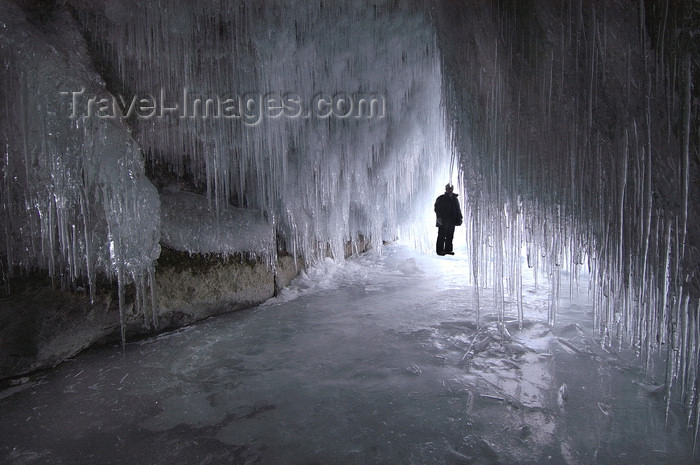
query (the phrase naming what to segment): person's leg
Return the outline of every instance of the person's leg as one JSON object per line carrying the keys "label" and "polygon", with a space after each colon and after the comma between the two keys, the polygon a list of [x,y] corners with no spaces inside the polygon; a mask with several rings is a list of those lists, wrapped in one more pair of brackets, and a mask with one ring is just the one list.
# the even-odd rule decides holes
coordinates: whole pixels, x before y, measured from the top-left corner
{"label": "person's leg", "polygon": [[453,249],[453,242],[454,230],[455,226],[445,227],[445,234],[444,253],[449,254],[454,254]]}
{"label": "person's leg", "polygon": [[438,226],[438,232],[436,246],[436,251],[438,255],[444,255],[445,253],[445,234],[444,227],[440,226],[439,228]]}

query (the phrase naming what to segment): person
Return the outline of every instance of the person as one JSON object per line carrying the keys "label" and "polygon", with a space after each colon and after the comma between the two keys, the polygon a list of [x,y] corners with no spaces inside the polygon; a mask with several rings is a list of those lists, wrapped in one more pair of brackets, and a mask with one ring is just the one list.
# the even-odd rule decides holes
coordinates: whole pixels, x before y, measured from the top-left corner
{"label": "person", "polygon": [[463,219],[458,199],[457,198],[458,194],[453,193],[453,186],[448,183],[445,187],[445,193],[437,197],[434,208],[437,217],[436,224],[438,228],[438,234],[436,248],[437,254],[441,256],[448,255],[454,255],[453,248],[453,239],[455,227],[461,225]]}

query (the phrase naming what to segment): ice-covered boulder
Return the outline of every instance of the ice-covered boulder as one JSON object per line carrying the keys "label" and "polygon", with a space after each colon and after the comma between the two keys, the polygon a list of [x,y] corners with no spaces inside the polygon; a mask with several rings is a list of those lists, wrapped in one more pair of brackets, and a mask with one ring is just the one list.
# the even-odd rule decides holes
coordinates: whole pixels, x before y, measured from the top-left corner
{"label": "ice-covered boulder", "polygon": [[86,45],[71,16],[65,9],[55,8],[43,17],[36,17],[9,1],[0,1],[0,59],[4,80],[0,87],[0,130],[1,162],[0,203],[3,217],[0,228],[0,260],[3,278],[7,280],[17,270],[44,269],[63,284],[89,284],[90,290],[98,272],[125,282],[131,276],[142,282],[160,251],[160,205],[156,189],[145,176],[141,152],[124,123],[118,118],[87,117],[87,97],[106,95],[105,83],[94,70]]}
{"label": "ice-covered boulder", "polygon": [[238,253],[261,255],[275,249],[275,236],[272,226],[259,211],[240,208],[229,208],[217,213],[205,196],[187,192],[164,192],[161,196],[162,226],[161,242],[172,249],[191,253],[231,255]]}

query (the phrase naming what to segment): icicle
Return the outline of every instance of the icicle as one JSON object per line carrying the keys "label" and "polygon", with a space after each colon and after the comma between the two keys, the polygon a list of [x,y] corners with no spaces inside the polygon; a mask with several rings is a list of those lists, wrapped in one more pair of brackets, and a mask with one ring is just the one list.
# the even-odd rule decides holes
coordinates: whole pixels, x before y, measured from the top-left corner
{"label": "icicle", "polygon": [[687,382],[687,358],[683,360],[683,355],[688,353],[689,333],[690,329],[689,324],[689,296],[685,294],[682,307],[679,303],[679,320],[680,342],[679,353],[678,362],[682,365],[680,366],[681,392],[681,401],[683,402],[686,396]]}
{"label": "icicle", "polygon": [[158,311],[156,295],[156,289],[155,268],[152,266],[148,268],[148,285],[150,292],[150,296],[151,312],[153,329],[156,330],[158,329]]}
{"label": "icicle", "polygon": [[691,95],[692,73],[691,56],[687,53],[685,62],[686,74],[683,101],[683,112],[682,151],[682,163],[679,171],[682,177],[682,192],[681,196],[682,200],[682,225],[681,229],[682,233],[681,242],[681,251],[680,256],[682,260],[685,256],[685,252],[688,223],[688,214],[690,167],[690,154],[691,112]]}
{"label": "icicle", "polygon": [[480,324],[480,286],[481,286],[479,270],[480,270],[480,252],[482,245],[481,224],[479,210],[479,206],[474,206],[471,211],[471,225],[472,235],[471,246],[473,282],[476,319],[477,329]]}
{"label": "icicle", "polygon": [[695,332],[694,345],[691,349],[691,351],[694,355],[694,363],[691,365],[694,369],[694,390],[693,394],[694,404],[694,410],[691,406],[689,410],[694,413],[695,422],[694,426],[693,445],[693,457],[695,456],[696,446],[698,438],[698,433],[700,429],[700,347],[700,300],[694,315],[694,328]]}
{"label": "icicle", "polygon": [[118,295],[118,299],[120,322],[120,331],[122,348],[125,348],[126,341],[125,308],[126,304],[125,299],[125,277],[124,270],[122,266],[120,266],[117,271]]}
{"label": "icicle", "polygon": [[671,262],[672,258],[671,243],[671,230],[672,232],[671,222],[668,221],[666,231],[665,262],[662,292],[662,302],[658,314],[659,328],[657,336],[659,339],[660,344],[667,342],[667,337],[669,312],[668,308],[669,288],[671,279]]}

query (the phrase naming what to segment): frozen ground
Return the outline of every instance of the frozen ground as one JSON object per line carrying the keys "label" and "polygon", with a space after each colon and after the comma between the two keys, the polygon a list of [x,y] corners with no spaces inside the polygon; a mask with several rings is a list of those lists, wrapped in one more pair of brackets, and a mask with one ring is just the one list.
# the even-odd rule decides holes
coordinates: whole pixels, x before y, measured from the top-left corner
{"label": "frozen ground", "polygon": [[0,393],[0,464],[9,464],[363,464],[690,464],[692,441],[682,413],[673,406],[665,427],[659,382],[641,373],[633,359],[603,351],[592,337],[590,308],[583,292],[571,299],[563,292],[557,326],[547,328],[547,288],[526,287],[525,324],[521,332],[513,318],[502,332],[490,312],[489,290],[482,292],[482,327],[477,331],[471,288],[465,285],[467,258],[463,249],[454,257],[422,256],[401,246],[389,246],[381,257],[370,252],[341,266],[329,261],[300,278],[275,301],[147,340],[85,353],[51,371],[24,380]]}

